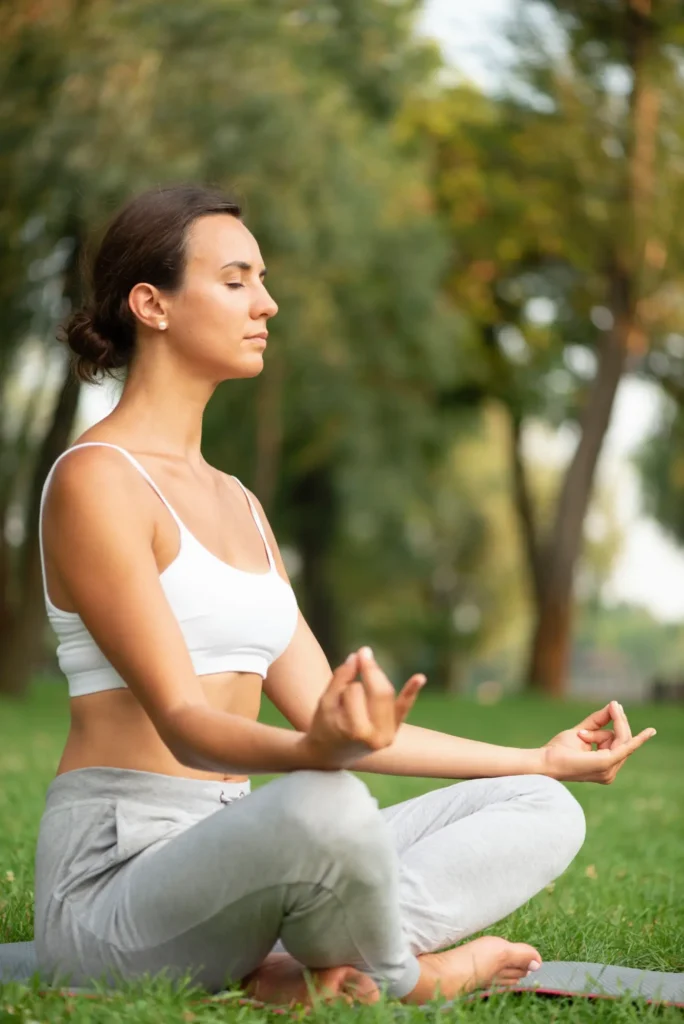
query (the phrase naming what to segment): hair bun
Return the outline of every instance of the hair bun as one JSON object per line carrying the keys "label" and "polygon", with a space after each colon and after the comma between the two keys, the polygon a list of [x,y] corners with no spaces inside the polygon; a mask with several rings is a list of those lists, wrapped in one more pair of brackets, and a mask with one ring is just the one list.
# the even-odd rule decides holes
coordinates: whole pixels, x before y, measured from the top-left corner
{"label": "hair bun", "polygon": [[76,357],[73,362],[73,368],[76,375],[81,381],[95,383],[97,371],[105,373],[122,365],[114,343],[96,328],[93,315],[89,309],[85,308],[76,311],[71,315],[61,330],[60,340],[67,344]]}

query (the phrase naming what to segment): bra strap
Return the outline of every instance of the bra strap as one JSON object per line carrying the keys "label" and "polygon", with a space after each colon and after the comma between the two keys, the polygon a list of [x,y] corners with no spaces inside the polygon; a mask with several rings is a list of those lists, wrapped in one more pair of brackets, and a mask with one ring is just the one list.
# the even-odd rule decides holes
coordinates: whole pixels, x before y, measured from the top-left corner
{"label": "bra strap", "polygon": [[69,447],[59,456],[52,468],[53,470],[59,460],[70,452],[78,448],[90,446],[105,446],[120,451],[148,482],[166,506],[182,531],[183,524],[178,515],[163,494],[155,482],[144,468],[127,449],[112,443],[104,442],[83,442],[83,443]]}
{"label": "bra strap", "polygon": [[265,546],[267,553],[268,560],[272,570],[275,571],[277,567],[260,518],[255,506],[248,492],[240,480],[236,476],[231,476],[239,485],[245,494],[251,510],[254,519]]}
{"label": "bra strap", "polygon": [[48,595],[44,558],[42,526],[43,509],[49,482],[56,467],[62,458],[78,448],[93,446],[105,446],[120,451],[143,476],[152,487],[166,506],[182,532],[184,527],[182,522],[154,481],[143,467],[128,450],[112,443],[98,441],[100,442],[84,442],[66,448],[56,459],[47,475],[42,489],[39,513],[39,542],[44,594],[47,605],[55,608]]}

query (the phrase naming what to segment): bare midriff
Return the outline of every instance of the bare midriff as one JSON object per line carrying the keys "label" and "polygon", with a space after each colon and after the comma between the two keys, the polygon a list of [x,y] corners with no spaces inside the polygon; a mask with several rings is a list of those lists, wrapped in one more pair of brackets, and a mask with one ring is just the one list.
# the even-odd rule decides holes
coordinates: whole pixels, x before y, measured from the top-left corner
{"label": "bare midriff", "polygon": [[[114,767],[206,780],[231,781],[246,781],[249,776],[198,770],[188,767],[177,760],[158,734],[149,717],[130,690],[119,688],[70,698],[71,724],[65,748],[57,771],[57,775],[77,769],[97,766]],[[257,673],[225,672],[199,677],[208,701],[214,709],[258,720],[263,679]]]}

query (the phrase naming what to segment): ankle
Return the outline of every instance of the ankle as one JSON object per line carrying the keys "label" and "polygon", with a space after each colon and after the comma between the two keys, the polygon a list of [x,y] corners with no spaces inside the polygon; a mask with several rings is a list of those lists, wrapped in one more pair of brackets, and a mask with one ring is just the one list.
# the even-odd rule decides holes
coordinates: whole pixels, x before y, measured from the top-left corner
{"label": "ankle", "polygon": [[440,979],[438,974],[430,962],[431,954],[426,953],[416,956],[420,966],[420,972],[418,980],[414,988],[398,1001],[407,1004],[422,1004],[434,998],[438,993]]}

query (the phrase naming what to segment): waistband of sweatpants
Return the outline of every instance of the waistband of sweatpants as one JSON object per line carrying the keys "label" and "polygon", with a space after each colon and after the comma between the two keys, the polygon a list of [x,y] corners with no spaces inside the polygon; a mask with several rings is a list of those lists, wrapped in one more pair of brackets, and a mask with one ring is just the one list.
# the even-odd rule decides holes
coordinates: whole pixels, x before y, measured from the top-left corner
{"label": "waistband of sweatpants", "polygon": [[251,793],[250,780],[239,782],[194,779],[123,768],[97,766],[76,769],[57,775],[49,785],[46,796],[46,811],[58,807],[96,800],[109,800],[123,798],[134,799],[148,804],[186,808],[198,812],[217,810],[223,805]]}

